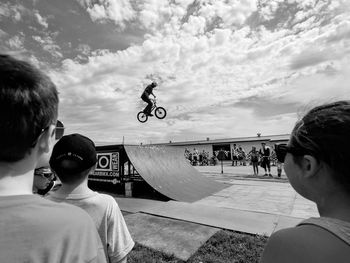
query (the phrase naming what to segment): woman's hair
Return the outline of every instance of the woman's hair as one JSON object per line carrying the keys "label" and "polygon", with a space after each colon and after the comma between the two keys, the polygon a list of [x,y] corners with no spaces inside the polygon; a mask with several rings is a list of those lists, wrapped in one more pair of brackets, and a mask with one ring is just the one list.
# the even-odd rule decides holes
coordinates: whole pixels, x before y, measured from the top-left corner
{"label": "woman's hair", "polygon": [[[322,161],[328,165],[334,172],[334,179],[341,184],[348,190],[350,190],[350,179],[348,163],[350,159],[350,100],[345,101],[339,101],[319,106],[312,109],[300,120],[296,124],[292,132],[290,143],[291,146],[296,148],[305,153],[314,156],[317,160]],[[296,155],[296,160],[299,160]]]}

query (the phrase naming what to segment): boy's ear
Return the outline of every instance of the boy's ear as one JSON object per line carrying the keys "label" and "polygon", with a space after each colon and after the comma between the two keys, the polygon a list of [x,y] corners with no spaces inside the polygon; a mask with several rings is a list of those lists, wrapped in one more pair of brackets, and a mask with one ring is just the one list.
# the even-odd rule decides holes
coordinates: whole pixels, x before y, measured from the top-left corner
{"label": "boy's ear", "polygon": [[52,149],[54,145],[55,139],[55,131],[56,129],[54,125],[50,125],[50,127],[39,136],[37,145],[38,149],[38,153],[44,155],[51,154]]}
{"label": "boy's ear", "polygon": [[310,155],[304,155],[302,161],[301,166],[304,176],[310,178],[316,175],[318,171],[320,168],[320,164],[319,162],[314,156]]}
{"label": "boy's ear", "polygon": [[49,166],[49,162],[54,144],[55,142],[55,129],[54,125],[50,125],[50,127],[44,132],[39,136],[37,144],[38,152],[39,159],[38,160],[36,168],[44,167],[48,167]]}
{"label": "boy's ear", "polygon": [[56,129],[54,125],[50,125],[48,129],[40,135],[38,142],[39,147],[41,151],[46,153],[50,151],[53,146],[55,139],[55,131]]}

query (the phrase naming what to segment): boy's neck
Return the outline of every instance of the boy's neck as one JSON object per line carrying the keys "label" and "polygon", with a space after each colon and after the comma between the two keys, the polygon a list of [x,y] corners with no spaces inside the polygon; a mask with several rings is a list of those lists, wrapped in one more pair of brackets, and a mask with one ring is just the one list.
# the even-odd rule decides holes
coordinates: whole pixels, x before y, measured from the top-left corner
{"label": "boy's neck", "polygon": [[88,186],[88,180],[87,178],[82,181],[77,182],[69,184],[65,183],[62,183],[62,185],[57,191],[57,193],[62,194],[60,195],[77,194],[86,194],[92,192],[92,191]]}
{"label": "boy's neck", "polygon": [[33,194],[32,190],[33,186],[34,175],[35,163],[32,158],[26,158],[14,163],[3,163],[5,162],[0,163],[0,196],[20,195],[24,195]]}

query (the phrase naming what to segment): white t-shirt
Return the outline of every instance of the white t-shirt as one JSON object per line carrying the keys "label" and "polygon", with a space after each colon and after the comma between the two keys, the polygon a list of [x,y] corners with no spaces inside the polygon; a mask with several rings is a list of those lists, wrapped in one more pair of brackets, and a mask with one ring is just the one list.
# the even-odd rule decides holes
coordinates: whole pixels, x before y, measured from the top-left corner
{"label": "white t-shirt", "polygon": [[0,262],[15,262],[38,263],[88,263],[99,263],[106,262],[106,256],[99,235],[94,227],[94,223],[86,212],[79,208],[65,203],[56,203],[45,199],[37,195],[19,195],[15,196],[0,196]]}
{"label": "white t-shirt", "polygon": [[85,210],[92,218],[95,223],[105,249],[106,254],[109,258],[110,262],[117,262],[124,258],[132,250],[134,243],[129,232],[122,214],[117,203],[113,197],[105,194],[100,194],[100,193],[92,191],[86,194],[70,194],[66,196],[62,196],[57,192],[51,192],[44,198],[57,202],[64,202],[75,205]]}

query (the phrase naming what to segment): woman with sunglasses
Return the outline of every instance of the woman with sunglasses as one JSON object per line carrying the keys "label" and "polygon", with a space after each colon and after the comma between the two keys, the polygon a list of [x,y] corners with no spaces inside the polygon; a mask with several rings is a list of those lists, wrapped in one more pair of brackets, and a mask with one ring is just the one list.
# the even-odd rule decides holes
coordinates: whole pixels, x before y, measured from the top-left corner
{"label": "woman with sunglasses", "polygon": [[[33,188],[33,193],[38,194],[43,196],[47,194],[49,191],[53,191],[60,187],[61,183],[55,177],[51,171],[49,167],[49,161],[51,154],[51,150],[50,152],[43,154],[43,155],[39,161],[40,167],[35,169],[34,173]],[[59,120],[56,121],[55,136],[55,143],[63,136],[65,127],[64,127],[63,123]]]}
{"label": "woman with sunglasses", "polygon": [[315,262],[319,263],[328,262],[350,262],[350,175],[348,162],[350,161],[350,101],[340,101],[316,107],[309,111],[301,120],[297,122],[293,130],[288,145],[276,145],[277,158],[284,163],[284,169],[293,188],[304,197],[316,203],[320,216],[319,218],[310,218],[303,221],[295,227],[281,230],[276,232],[270,237],[260,262],[266,263],[281,262]]}

